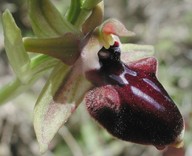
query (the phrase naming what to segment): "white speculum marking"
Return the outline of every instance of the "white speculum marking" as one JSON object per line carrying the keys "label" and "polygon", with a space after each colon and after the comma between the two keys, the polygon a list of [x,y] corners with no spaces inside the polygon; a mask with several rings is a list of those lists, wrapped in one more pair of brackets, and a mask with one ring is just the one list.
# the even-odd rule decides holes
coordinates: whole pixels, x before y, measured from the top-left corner
{"label": "white speculum marking", "polygon": [[164,110],[164,107],[161,107],[159,103],[154,99],[148,95],[143,92],[139,89],[133,86],[131,86],[131,89],[134,94],[135,95],[142,98],[143,99],[152,105],[159,110]]}
{"label": "white speculum marking", "polygon": [[159,92],[161,92],[161,90],[157,87],[155,83],[148,79],[144,78],[143,79],[144,81],[151,86],[156,90]]}

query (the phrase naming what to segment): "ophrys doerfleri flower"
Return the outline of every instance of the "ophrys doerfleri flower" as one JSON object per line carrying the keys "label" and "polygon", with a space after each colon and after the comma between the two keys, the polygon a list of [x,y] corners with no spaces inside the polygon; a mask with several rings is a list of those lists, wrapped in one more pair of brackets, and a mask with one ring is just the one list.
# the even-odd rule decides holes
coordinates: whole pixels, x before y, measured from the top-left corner
{"label": "ophrys doerfleri flower", "polygon": [[[51,74],[36,103],[34,110],[34,126],[37,138],[42,152],[46,151],[50,142],[58,130],[68,119],[85,97],[85,101],[89,114],[110,133],[117,138],[124,140],[142,144],[153,145],[160,149],[170,145],[178,147],[182,146],[182,141],[184,129],[183,119],[178,109],[166,91],[156,78],[157,60],[152,56],[154,47],[130,44],[122,44],[119,38],[124,36],[130,37],[135,34],[126,29],[122,23],[115,19],[109,19],[103,22],[103,3],[101,0],[95,1],[89,0],[81,1],[71,1],[71,5],[64,19],[50,1],[39,0],[30,0],[29,5],[29,11],[32,27],[36,37],[30,38],[22,38],[20,32],[15,23],[10,13],[7,10],[3,15],[3,22],[5,38],[5,47],[11,65],[17,76],[15,81],[1,89],[0,94],[0,102],[2,103],[16,96],[27,89],[41,76],[48,70],[53,68]],[[31,59],[27,52],[40,53]]]}

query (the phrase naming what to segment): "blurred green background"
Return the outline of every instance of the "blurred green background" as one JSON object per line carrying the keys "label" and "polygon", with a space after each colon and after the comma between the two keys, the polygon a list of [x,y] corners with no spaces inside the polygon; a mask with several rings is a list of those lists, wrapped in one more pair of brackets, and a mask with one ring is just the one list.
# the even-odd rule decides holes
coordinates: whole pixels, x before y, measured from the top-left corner
{"label": "blurred green background", "polygon": [[[105,18],[113,17],[118,19],[124,23],[129,30],[134,31],[137,35],[134,39],[124,40],[126,42],[154,45],[156,52],[155,54],[159,61],[158,78],[163,85],[177,104],[185,119],[186,124],[185,143],[184,148],[180,149],[169,148],[163,151],[158,151],[155,147],[149,146],[138,145],[131,143],[122,141],[114,138],[96,124],[90,117],[86,111],[84,104],[80,106],[67,123],[65,127],[61,129],[52,142],[50,146],[51,150],[44,154],[44,156],[192,156],[192,79],[192,0],[170,0],[166,1],[158,0],[109,0],[105,2]],[[38,156],[40,155],[32,124],[32,113],[36,98],[45,82],[47,76],[44,76],[27,92],[10,102],[0,107],[0,156]],[[0,0],[0,14],[7,8],[12,12],[17,24],[22,31],[24,37],[33,35],[27,13],[27,0]],[[14,75],[8,63],[4,49],[2,23],[0,18],[0,87],[9,82],[13,79]],[[65,8],[69,5],[63,0],[52,0],[63,15],[65,12]]]}

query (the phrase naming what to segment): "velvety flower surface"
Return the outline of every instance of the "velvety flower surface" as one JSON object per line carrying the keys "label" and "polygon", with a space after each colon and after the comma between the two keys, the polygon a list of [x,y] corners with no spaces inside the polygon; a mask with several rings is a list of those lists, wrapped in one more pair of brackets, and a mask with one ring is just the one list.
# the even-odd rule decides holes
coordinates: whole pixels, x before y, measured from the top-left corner
{"label": "velvety flower surface", "polygon": [[91,116],[95,119],[114,136],[123,140],[144,144],[151,144],[155,146],[159,149],[164,149],[167,145],[171,145],[178,147],[182,145],[183,129],[184,126],[182,117],[178,109],[163,87],[158,81],[156,77],[156,70],[157,62],[155,58],[151,57],[125,64],[121,61],[120,56],[121,52],[117,42],[116,45],[112,46],[108,49],[103,48],[98,54],[101,65],[101,69],[87,73],[90,80],[98,86],[101,86],[90,91],[86,96],[86,102],[87,108]]}
{"label": "velvety flower surface", "polygon": [[[153,53],[153,47],[145,45],[125,44],[121,43],[119,37],[130,37],[135,34],[127,30],[123,24],[115,19],[109,19],[103,22],[104,1],[98,0],[72,0],[64,19],[51,2],[47,0],[29,0],[29,12],[32,28],[36,37],[22,38],[20,30],[16,25],[9,11],[5,11],[3,15],[3,24],[5,40],[5,47],[8,58],[12,67],[16,74],[17,78],[11,83],[3,87],[0,91],[0,103],[4,103],[20,94],[33,85],[35,81],[48,71],[52,70],[50,76],[37,100],[34,110],[34,128],[40,147],[41,152],[45,152],[48,148],[50,142],[59,129],[68,119],[78,106],[83,100],[86,93],[86,106],[91,116],[95,119],[114,136],[123,140],[144,144],[153,145],[159,148],[163,148],[169,145],[173,145],[178,147],[182,144],[182,140],[184,128],[183,119],[178,109],[156,77],[157,62],[155,58],[151,57]],[[35,57],[30,57],[27,52],[36,53]]]}

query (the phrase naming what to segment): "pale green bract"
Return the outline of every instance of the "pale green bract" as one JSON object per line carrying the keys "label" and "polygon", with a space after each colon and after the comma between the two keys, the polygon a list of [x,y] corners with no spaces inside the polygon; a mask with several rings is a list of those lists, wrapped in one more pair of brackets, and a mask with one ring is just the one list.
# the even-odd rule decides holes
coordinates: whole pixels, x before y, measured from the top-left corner
{"label": "pale green bract", "polygon": [[[28,89],[42,76],[48,71],[52,70],[49,78],[36,102],[34,110],[34,129],[40,146],[40,150],[43,154],[48,148],[49,144],[59,129],[68,119],[82,101],[84,96],[87,91],[94,87],[85,77],[84,72],[99,67],[97,53],[103,46],[108,47],[113,44],[116,39],[120,42],[118,36],[131,36],[134,34],[128,30],[118,20],[112,19],[103,22],[104,1],[100,0],[71,0],[71,4],[65,16],[63,17],[49,0],[29,0],[29,15],[32,27],[35,37],[31,38],[22,38],[20,30],[16,25],[11,13],[7,10],[2,15],[3,23],[5,46],[6,52],[11,66],[16,74],[16,79],[12,82],[6,85],[0,89],[0,103],[3,104],[17,96]],[[152,46],[146,46],[131,44],[120,44],[123,54],[123,60],[126,62],[130,62],[135,60],[153,55],[154,50]],[[38,53],[32,58],[29,57],[28,52]]]}

